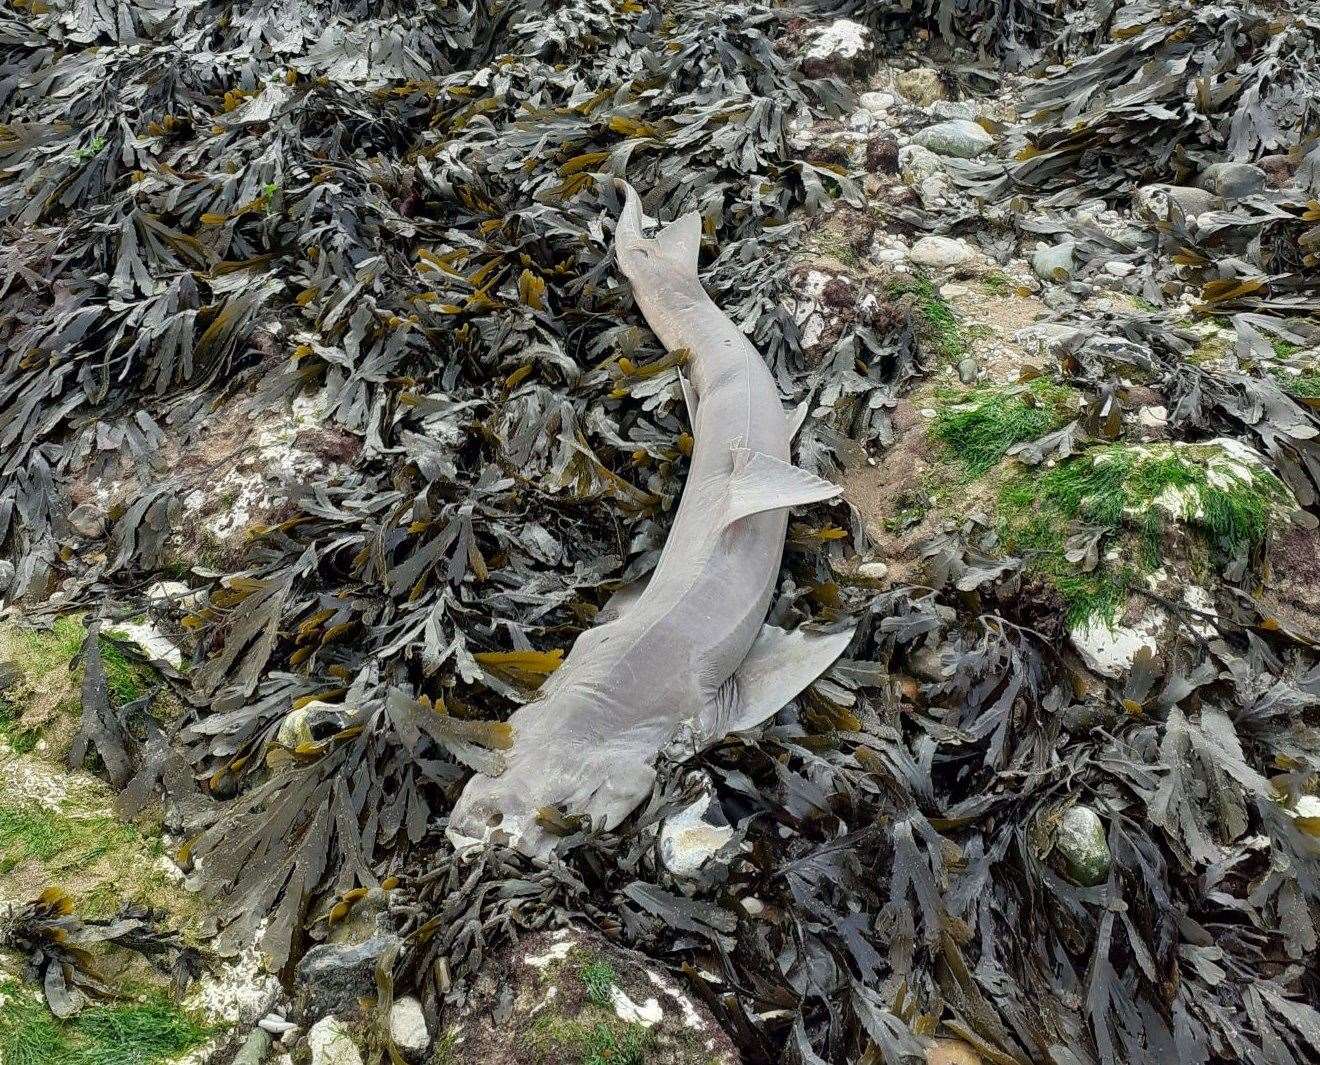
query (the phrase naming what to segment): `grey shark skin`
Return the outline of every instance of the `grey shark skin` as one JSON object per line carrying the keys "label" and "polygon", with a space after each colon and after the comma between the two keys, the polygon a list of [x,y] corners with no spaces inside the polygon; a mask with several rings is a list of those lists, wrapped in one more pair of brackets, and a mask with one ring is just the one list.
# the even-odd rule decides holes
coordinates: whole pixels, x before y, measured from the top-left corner
{"label": "grey shark skin", "polygon": [[471,778],[451,814],[449,836],[460,848],[490,839],[509,843],[529,855],[546,856],[556,842],[538,823],[538,810],[553,806],[611,830],[649,796],[657,758],[666,751],[691,754],[735,731],[751,728],[773,715],[833,663],[848,644],[853,632],[812,635],[763,625],[781,563],[789,507],[838,496],[838,486],[790,465],[790,427],[772,376],[760,355],[705,293],[696,272],[701,233],[699,215],[689,213],[648,240],[638,196],[621,181],[626,200],[614,237],[618,262],[649,325],[669,351],[688,350],[691,385],[683,383],[695,436],[690,471],[661,557],[644,589],[620,593],[602,610],[596,626],[583,633],[534,701],[512,714],[513,740],[502,775]]}

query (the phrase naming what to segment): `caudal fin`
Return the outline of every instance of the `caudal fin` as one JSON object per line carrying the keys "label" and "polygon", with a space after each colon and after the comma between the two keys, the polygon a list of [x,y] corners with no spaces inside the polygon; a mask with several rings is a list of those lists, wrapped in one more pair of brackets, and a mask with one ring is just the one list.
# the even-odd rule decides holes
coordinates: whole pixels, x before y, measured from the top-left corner
{"label": "caudal fin", "polygon": [[696,212],[690,212],[664,227],[651,238],[644,236],[644,228],[653,221],[643,213],[639,196],[629,183],[621,179],[615,179],[616,188],[625,196],[625,202],[617,223],[615,235],[616,252],[621,268],[632,281],[657,281],[663,273],[675,277],[696,277],[702,233],[701,216]]}

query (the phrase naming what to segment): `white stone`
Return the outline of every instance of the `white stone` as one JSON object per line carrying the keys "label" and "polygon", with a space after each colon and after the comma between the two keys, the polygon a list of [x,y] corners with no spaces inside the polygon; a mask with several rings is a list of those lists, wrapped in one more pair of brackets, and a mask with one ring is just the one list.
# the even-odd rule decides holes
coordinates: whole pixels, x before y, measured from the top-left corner
{"label": "white stone", "polygon": [[1072,276],[1075,247],[1075,243],[1069,239],[1055,245],[1047,245],[1037,249],[1032,258],[1033,270],[1041,279],[1054,281],[1065,280]]}
{"label": "white stone", "polygon": [[414,997],[408,996],[399,999],[393,1004],[390,1014],[390,1030],[393,1041],[402,1051],[421,1054],[429,1047],[431,1040],[421,1003]]}
{"label": "white stone", "polygon": [[1025,327],[1014,334],[1014,341],[1030,353],[1052,355],[1062,350],[1068,341],[1080,334],[1076,327],[1054,322],[1042,322]]}
{"label": "white stone", "polygon": [[861,564],[858,568],[859,575],[865,578],[878,581],[883,580],[888,576],[889,568],[884,562],[878,561],[874,561]]}
{"label": "white stone", "polygon": [[311,1065],[362,1065],[362,1057],[347,1027],[335,1017],[327,1016],[318,1021],[308,1033],[308,1044],[311,1054]]}
{"label": "white stone", "polygon": [[1167,408],[1161,405],[1142,406],[1138,412],[1139,424],[1147,428],[1160,428],[1168,424],[1168,413]]}
{"label": "white stone", "polygon": [[925,179],[941,171],[944,164],[935,152],[918,144],[908,144],[899,149],[899,171],[904,183],[910,185],[917,185]]}
{"label": "white stone", "polygon": [[1154,653],[1158,650],[1157,635],[1167,624],[1167,615],[1161,610],[1155,608],[1134,626],[1110,625],[1104,618],[1092,618],[1069,632],[1072,642],[1089,669],[1099,675],[1114,679],[1122,678],[1131,668],[1138,653],[1144,648]]}
{"label": "white stone", "polygon": [[254,945],[202,977],[195,985],[183,1004],[186,1009],[202,1013],[212,1024],[252,1024],[269,1012],[281,993],[278,978],[265,970],[263,957],[258,947]]}
{"label": "white stone", "polygon": [[576,944],[574,940],[566,937],[557,942],[552,944],[546,954],[537,956],[528,955],[524,957],[524,963],[535,968],[542,969],[548,968],[552,964],[565,960]]}
{"label": "white stone", "polygon": [[710,805],[711,795],[703,795],[683,810],[667,818],[662,826],[659,839],[660,857],[668,871],[679,877],[694,877],[708,860],[720,851],[733,835],[732,827],[712,825],[703,816]]}
{"label": "white stone", "polygon": [[1128,276],[1134,272],[1138,268],[1135,264],[1123,261],[1111,261],[1104,264],[1103,268],[1106,273],[1115,277],[1123,278]]}
{"label": "white stone", "polygon": [[805,55],[806,60],[827,61],[833,59],[851,60],[861,55],[867,49],[869,32],[867,28],[854,21],[846,19],[838,19],[817,33]]}
{"label": "white stone", "polygon": [[967,264],[977,258],[977,252],[963,240],[935,235],[927,235],[918,240],[912,247],[909,257],[914,264],[934,269],[947,269]]}
{"label": "white stone", "polygon": [[182,654],[173,641],[153,625],[146,622],[119,622],[109,631],[110,635],[123,638],[136,644],[146,657],[153,661],[164,661],[177,670],[182,666]]}
{"label": "white stone", "polygon": [[895,105],[895,98],[891,93],[879,91],[872,91],[860,94],[859,102],[862,107],[875,114],[883,114]]}
{"label": "white stone", "polygon": [[763,902],[754,896],[746,896],[740,899],[740,904],[746,913],[750,916],[758,916],[765,912],[765,906]]}

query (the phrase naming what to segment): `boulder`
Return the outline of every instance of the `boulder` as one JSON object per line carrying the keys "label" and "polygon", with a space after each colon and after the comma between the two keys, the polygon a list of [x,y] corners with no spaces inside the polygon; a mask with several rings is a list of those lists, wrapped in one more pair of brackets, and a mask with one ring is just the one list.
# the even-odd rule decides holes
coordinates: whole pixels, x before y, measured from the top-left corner
{"label": "boulder", "polygon": [[863,73],[870,60],[872,53],[869,30],[864,26],[849,19],[838,19],[815,32],[802,59],[803,72],[810,77],[848,77]]}
{"label": "boulder", "polygon": [[300,1013],[305,1018],[322,1017],[328,1014],[351,1015],[360,1010],[359,999],[375,994],[375,970],[378,959],[399,940],[393,934],[379,933],[362,942],[351,944],[324,943],[310,948],[297,965],[297,979]]}
{"label": "boulder", "polygon": [[1204,189],[1187,186],[1176,186],[1164,184],[1154,184],[1138,189],[1133,195],[1133,208],[1137,215],[1150,221],[1163,221],[1169,217],[1171,210],[1175,209],[1189,219],[1215,209],[1220,205],[1219,196]]}
{"label": "boulder", "polygon": [[1220,162],[1209,165],[1202,173],[1200,181],[1201,188],[1225,199],[1237,199],[1263,191],[1267,185],[1268,177],[1265,170],[1254,164],[1235,162]]}
{"label": "boulder", "polygon": [[461,1013],[448,1027],[442,1040],[450,1055],[445,1061],[503,1065],[527,1062],[643,1061],[677,1065],[735,1065],[740,1059],[731,1041],[703,1004],[685,992],[678,979],[644,957],[624,949],[587,930],[576,927],[532,934],[487,961]]}
{"label": "boulder", "polygon": [[965,101],[937,100],[929,106],[928,110],[932,117],[942,120],[959,119],[974,120],[977,116],[977,109],[972,103]]}
{"label": "boulder", "polygon": [[396,1001],[391,1008],[389,1022],[391,1038],[398,1049],[406,1057],[420,1057],[430,1046],[431,1038],[422,1006],[419,1000],[411,996],[406,996]]}
{"label": "boulder", "polygon": [[908,144],[899,149],[898,156],[899,173],[906,185],[918,185],[923,180],[940,172],[944,166],[940,157],[927,148],[914,144]]}
{"label": "boulder", "polygon": [[979,258],[977,252],[963,240],[935,235],[928,235],[921,238],[913,244],[909,256],[913,264],[933,269],[949,269],[967,264]]}
{"label": "boulder", "polygon": [[895,86],[899,94],[912,103],[923,108],[928,107],[936,101],[944,98],[945,92],[939,73],[934,68],[923,67],[899,73],[895,79]]}
{"label": "boulder", "polygon": [[922,129],[913,136],[912,142],[943,156],[968,159],[976,158],[992,147],[995,142],[994,137],[976,122],[965,119],[950,119]]}

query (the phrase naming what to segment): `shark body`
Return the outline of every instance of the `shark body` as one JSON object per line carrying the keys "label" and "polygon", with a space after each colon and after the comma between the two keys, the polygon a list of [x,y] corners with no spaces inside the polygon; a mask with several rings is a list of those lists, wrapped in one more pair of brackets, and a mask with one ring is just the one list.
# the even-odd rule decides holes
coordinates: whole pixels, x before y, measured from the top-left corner
{"label": "shark body", "polygon": [[690,471],[661,556],[646,585],[616,594],[533,701],[512,714],[513,740],[502,775],[472,777],[451,814],[449,836],[459,845],[498,837],[530,855],[546,855],[556,842],[538,823],[538,810],[552,806],[611,830],[651,794],[657,760],[665,751],[693,752],[768,719],[831,665],[848,645],[852,631],[824,635],[792,633],[764,624],[781,563],[790,506],[836,497],[839,487],[790,464],[790,426],[772,376],[758,352],[707,295],[699,280],[700,216],[688,214],[649,239],[643,236],[644,218],[636,192],[620,181],[626,200],[615,234],[616,256],[647,322],[668,350],[687,349],[691,381],[683,384],[695,437]]}

